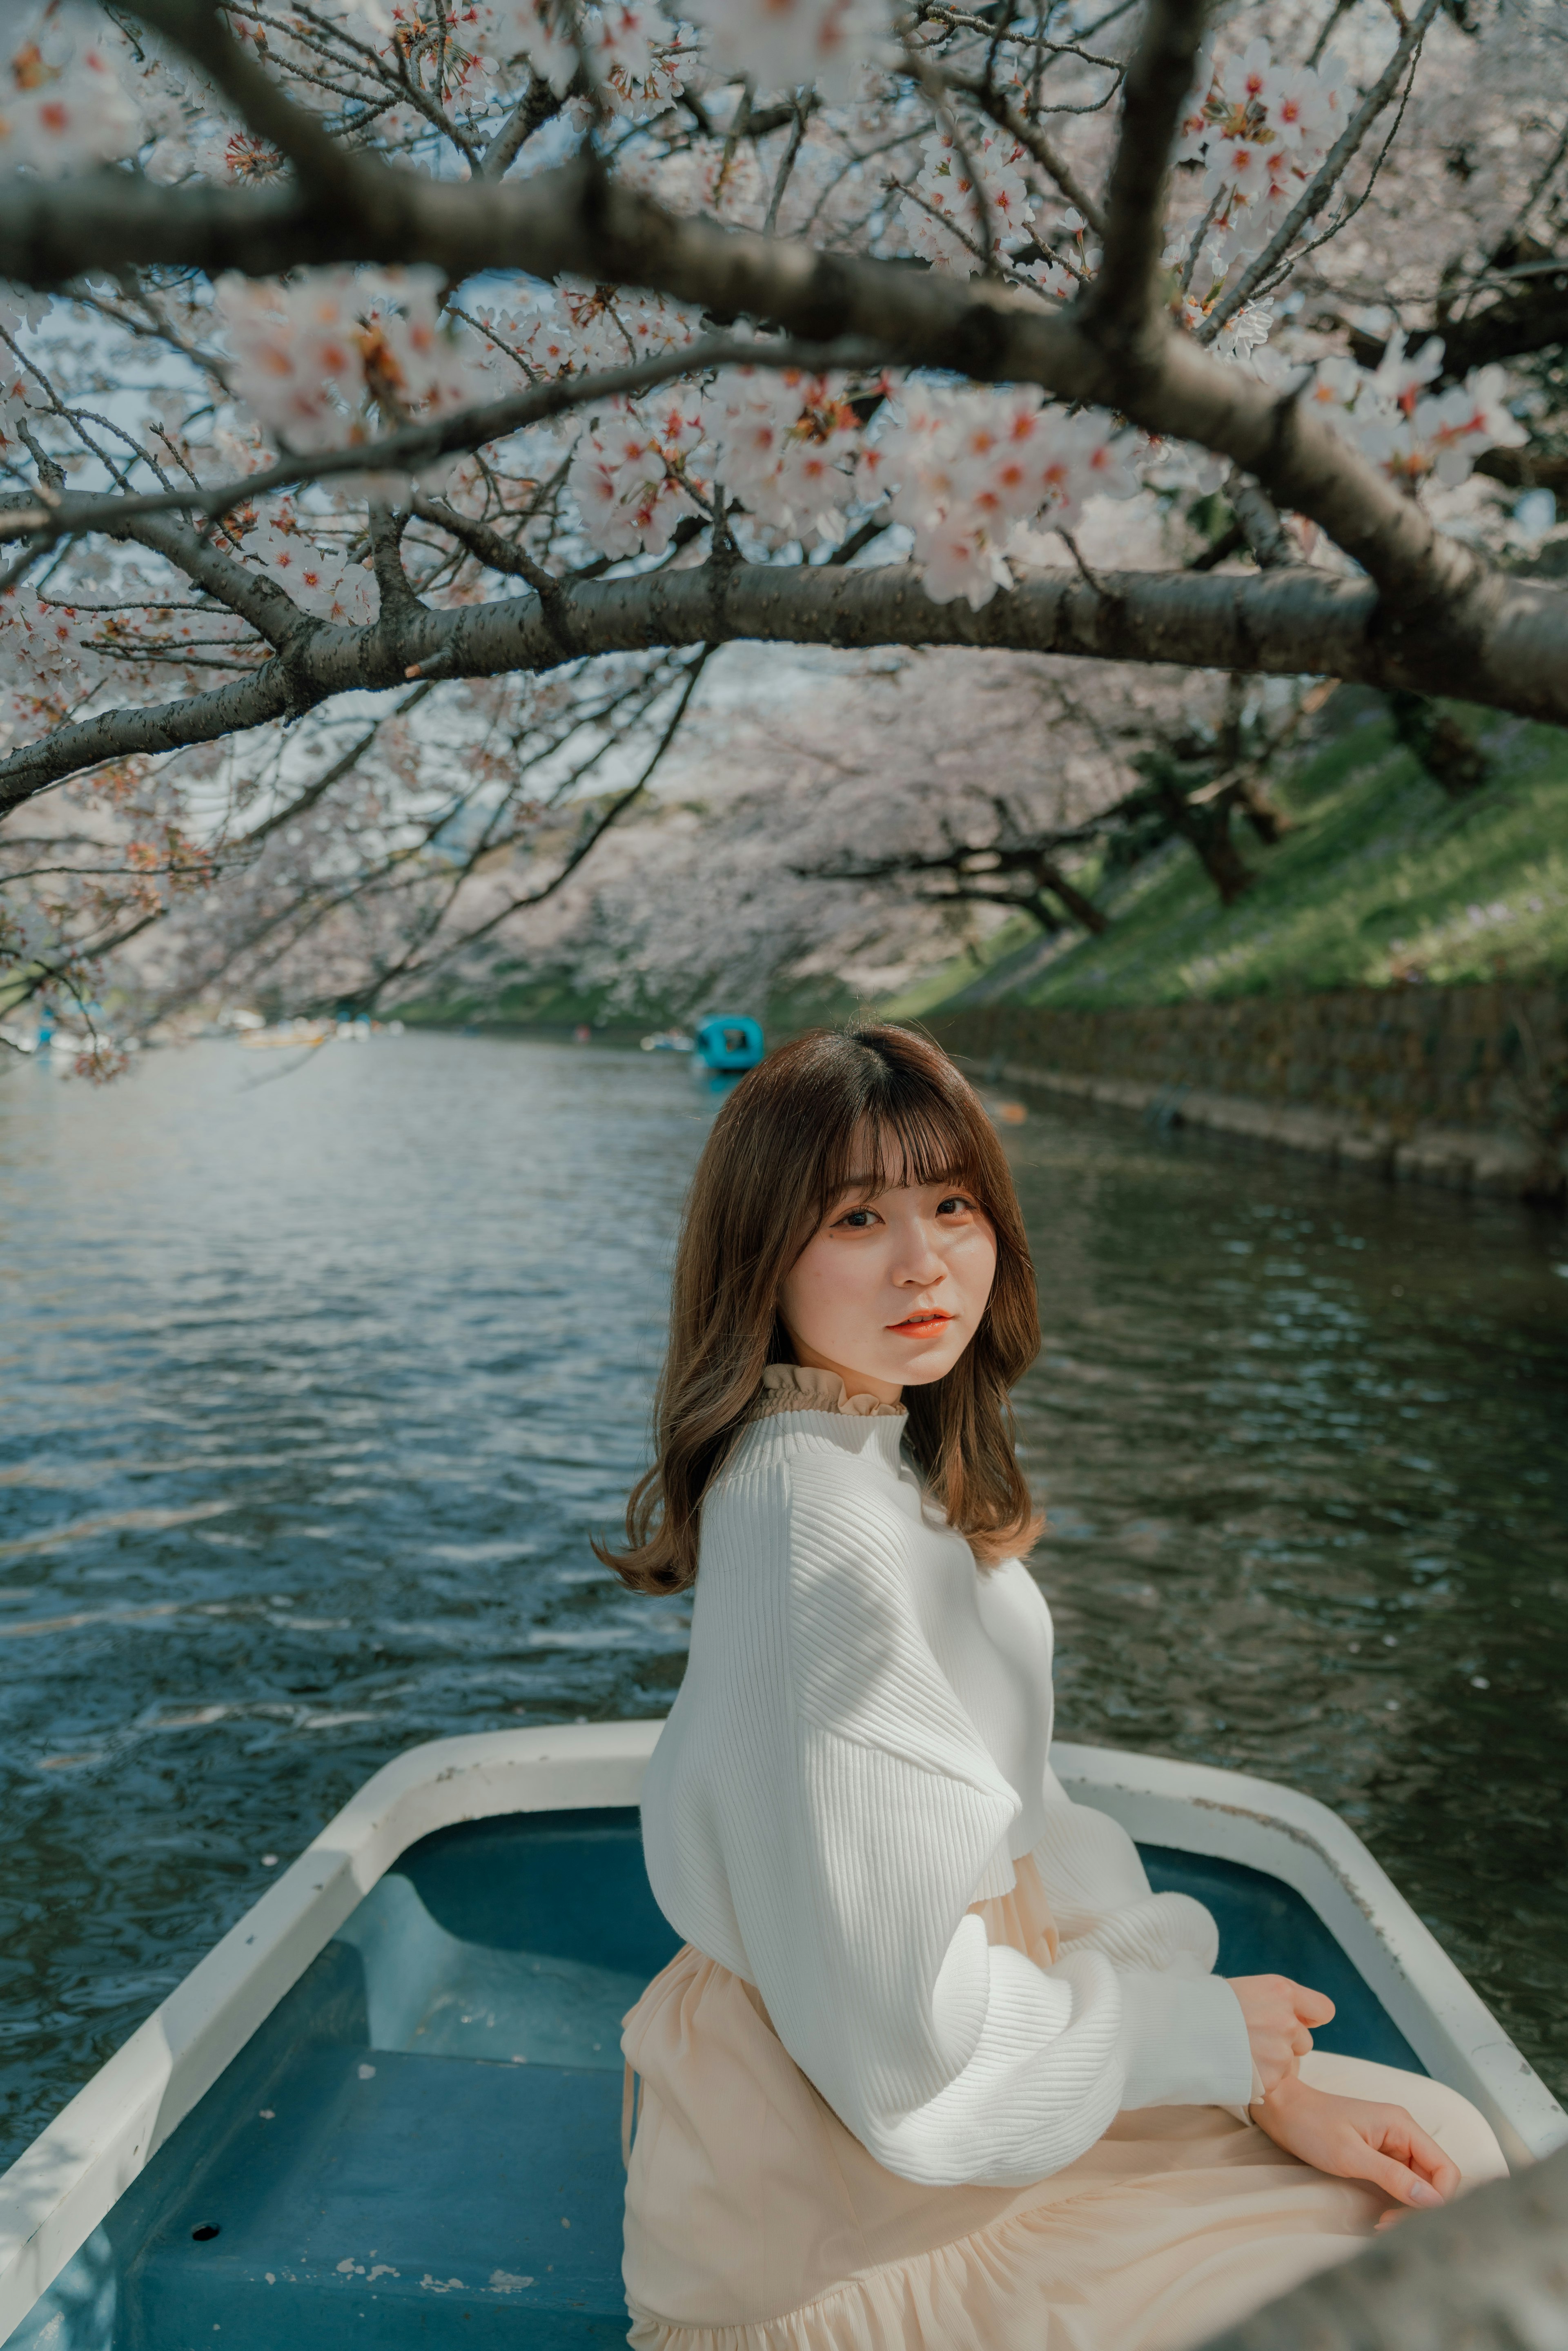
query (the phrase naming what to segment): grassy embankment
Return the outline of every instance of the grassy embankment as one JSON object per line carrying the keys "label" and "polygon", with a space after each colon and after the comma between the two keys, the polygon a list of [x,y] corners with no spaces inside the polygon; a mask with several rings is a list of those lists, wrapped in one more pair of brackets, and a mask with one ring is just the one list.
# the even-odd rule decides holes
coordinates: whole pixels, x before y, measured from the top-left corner
{"label": "grassy embankment", "polygon": [[1099,895],[1112,921],[1103,936],[1047,941],[1024,915],[997,933],[980,951],[936,971],[885,1008],[908,1018],[980,1000],[1089,1008],[1390,985],[1416,979],[1448,984],[1568,972],[1568,733],[1458,707],[1493,759],[1493,778],[1466,801],[1450,802],[1396,740],[1379,708],[1371,708],[1270,787],[1292,828],[1277,847],[1266,851],[1239,821],[1235,830],[1258,879],[1233,906],[1225,909],[1189,849],[1174,843]]}

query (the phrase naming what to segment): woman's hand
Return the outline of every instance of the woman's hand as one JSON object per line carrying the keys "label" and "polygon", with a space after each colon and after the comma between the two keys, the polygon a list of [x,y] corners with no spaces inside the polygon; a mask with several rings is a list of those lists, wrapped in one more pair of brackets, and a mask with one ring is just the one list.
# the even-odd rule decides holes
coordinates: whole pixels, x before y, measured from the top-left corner
{"label": "woman's hand", "polygon": [[1313,2047],[1310,2027],[1325,2025],[1335,2014],[1334,2003],[1325,1996],[1276,1974],[1228,1980],[1244,2012],[1255,2066],[1266,2094],[1281,2081],[1295,2075],[1299,2059]]}
{"label": "woman's hand", "polygon": [[1368,2180],[1406,2207],[1435,2207],[1449,2199],[1460,2184],[1460,2171],[1403,2107],[1321,2092],[1291,2074],[1249,2109],[1252,2119],[1281,2147],[1319,2170],[1336,2177]]}

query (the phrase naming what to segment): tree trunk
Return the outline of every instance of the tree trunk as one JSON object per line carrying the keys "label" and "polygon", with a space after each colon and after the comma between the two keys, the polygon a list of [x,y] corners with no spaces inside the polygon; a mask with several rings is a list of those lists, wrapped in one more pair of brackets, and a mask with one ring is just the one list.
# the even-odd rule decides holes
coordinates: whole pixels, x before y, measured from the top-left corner
{"label": "tree trunk", "polygon": [[1103,911],[1071,883],[1053,862],[1042,857],[1037,863],[1036,870],[1040,884],[1059,900],[1071,919],[1094,935],[1103,935],[1108,928],[1108,919]]}
{"label": "tree trunk", "polygon": [[1024,897],[1015,902],[1033,918],[1047,936],[1060,935],[1065,926],[1043,889],[1036,889]]}
{"label": "tree trunk", "polygon": [[1276,846],[1285,833],[1292,829],[1291,820],[1274,804],[1261,785],[1251,778],[1243,778],[1238,783],[1237,799],[1243,816],[1260,842],[1269,847]]}
{"label": "tree trunk", "polygon": [[1386,696],[1396,734],[1449,799],[1460,799],[1487,783],[1491,768],[1484,753],[1453,717],[1443,712],[1436,700],[1416,693],[1396,689]]}
{"label": "tree trunk", "polygon": [[1402,2220],[1356,2259],[1315,2277],[1211,2341],[1205,2351],[1562,2351],[1568,2343],[1568,2147],[1511,2179],[1480,2188],[1450,2210]]}
{"label": "tree trunk", "polygon": [[1226,906],[1229,906],[1253,883],[1256,875],[1241,856],[1230,831],[1230,800],[1228,796],[1207,806],[1194,806],[1181,791],[1169,788],[1164,795],[1172,827],[1193,848]]}

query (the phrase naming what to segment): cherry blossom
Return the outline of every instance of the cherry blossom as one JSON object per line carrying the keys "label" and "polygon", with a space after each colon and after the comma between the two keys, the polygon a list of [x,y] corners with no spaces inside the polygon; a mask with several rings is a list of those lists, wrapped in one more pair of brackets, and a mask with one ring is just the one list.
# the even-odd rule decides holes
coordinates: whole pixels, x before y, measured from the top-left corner
{"label": "cherry blossom", "polygon": [[682,0],[683,11],[707,31],[711,56],[721,69],[752,76],[758,89],[769,90],[815,85],[828,99],[844,99],[855,94],[862,68],[878,53],[889,30],[889,11],[876,0]]}
{"label": "cherry blossom", "polygon": [[695,396],[683,386],[656,410],[621,402],[580,436],[567,480],[591,542],[603,553],[619,558],[641,552],[662,554],[681,515],[696,510],[697,501],[688,492],[686,459],[703,435]]}
{"label": "cherry blossom", "polygon": [[1202,162],[1201,198],[1206,211],[1213,209],[1204,242],[1210,277],[1218,282],[1235,261],[1260,251],[1282,221],[1343,128],[1344,63],[1331,50],[1316,68],[1276,66],[1267,38],[1258,37],[1239,54],[1219,63],[1206,57],[1198,86],[1200,93],[1184,124],[1177,159]]}
{"label": "cherry blossom", "polygon": [[89,19],[47,10],[29,11],[0,72],[0,172],[23,167],[48,179],[123,157],[138,145],[141,132],[138,114],[121,83],[114,50],[126,47],[116,29],[100,19],[88,31]]}
{"label": "cherry blossom", "polygon": [[316,535],[297,526],[285,529],[270,520],[246,535],[243,552],[285,589],[301,608],[316,616],[345,624],[364,625],[373,621],[379,610],[379,594],[372,570],[363,562],[350,561],[340,551],[318,545]]}
{"label": "cherry blossom", "polygon": [[1506,405],[1506,376],[1496,365],[1471,371],[1463,383],[1437,393],[1427,390],[1442,372],[1443,343],[1430,337],[1414,355],[1406,355],[1403,334],[1393,335],[1376,369],[1369,371],[1337,355],[1319,363],[1310,396],[1333,426],[1391,476],[1415,488],[1430,477],[1445,488],[1456,488],[1469,476],[1477,458],[1488,448],[1520,445],[1528,438],[1525,429]]}
{"label": "cherry blossom", "polygon": [[508,311],[476,306],[473,319],[489,337],[492,360],[515,356],[532,374],[553,379],[576,373],[612,371],[686,345],[701,331],[696,313],[663,298],[629,289],[595,287],[567,279],[552,289],[543,289],[527,308]]}
{"label": "cherry blossom", "polygon": [[689,53],[653,5],[630,5],[630,0],[607,0],[607,4],[586,14],[585,44],[604,94],[621,111],[641,114],[678,99],[684,73],[690,66]]}
{"label": "cherry blossom", "polygon": [[104,663],[89,641],[79,615],[70,607],[33,597],[8,598],[0,611],[0,684],[12,698],[11,726],[16,724],[18,710],[45,705],[61,717],[93,692],[103,674]]}
{"label": "cherry blossom", "polygon": [[893,513],[911,528],[927,593],[940,602],[963,597],[977,610],[1011,580],[1006,559],[1025,523],[1067,531],[1075,527],[1090,496],[1126,497],[1137,486],[1111,419],[1092,411],[1071,416],[1033,392],[995,395],[906,384],[900,392],[898,415],[883,426],[862,472],[862,489],[887,486]]}
{"label": "cherry blossom", "polygon": [[1022,233],[1033,217],[1034,206],[1021,169],[1025,151],[1013,140],[989,127],[961,142],[951,130],[938,129],[923,142],[921,166],[901,204],[902,223],[913,250],[942,267],[965,277],[981,266],[988,220],[993,239]]}
{"label": "cherry blossom", "polygon": [[262,424],[301,451],[352,446],[372,436],[377,427],[449,413],[483,395],[478,363],[444,330],[436,304],[438,272],[381,273],[332,270],[306,272],[288,284],[224,277],[215,290],[235,356],[235,388]]}
{"label": "cherry blossom", "polygon": [[703,425],[714,449],[715,470],[726,487],[756,517],[803,539],[815,533],[832,542],[842,535],[842,515],[854,493],[853,467],[859,421],[844,399],[845,379],[806,375],[798,370],[731,369],[719,375],[703,406]]}

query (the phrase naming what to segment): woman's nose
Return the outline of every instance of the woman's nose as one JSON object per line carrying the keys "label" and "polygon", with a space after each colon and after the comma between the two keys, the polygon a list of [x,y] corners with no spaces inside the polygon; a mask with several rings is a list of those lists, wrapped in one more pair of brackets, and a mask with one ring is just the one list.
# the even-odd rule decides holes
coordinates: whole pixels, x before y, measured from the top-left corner
{"label": "woman's nose", "polygon": [[945,1261],[936,1244],[936,1236],[923,1226],[911,1234],[895,1273],[895,1279],[906,1286],[929,1287],[946,1277],[946,1269]]}

